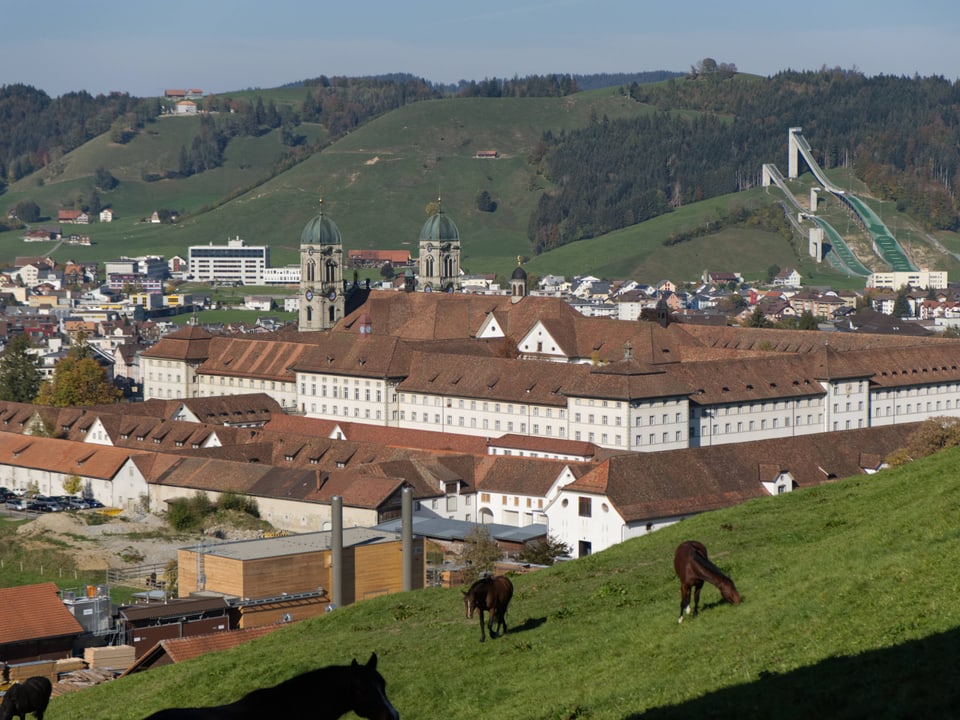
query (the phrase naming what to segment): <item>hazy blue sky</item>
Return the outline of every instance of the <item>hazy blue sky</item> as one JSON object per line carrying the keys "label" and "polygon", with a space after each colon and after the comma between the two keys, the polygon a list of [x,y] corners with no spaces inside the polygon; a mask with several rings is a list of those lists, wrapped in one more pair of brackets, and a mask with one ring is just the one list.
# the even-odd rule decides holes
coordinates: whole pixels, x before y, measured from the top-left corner
{"label": "hazy blue sky", "polygon": [[0,36],[0,84],[26,83],[55,96],[78,89],[101,94],[117,89],[138,96],[160,95],[167,88],[198,88],[207,93],[276,85],[321,75],[364,75],[403,71],[438,82],[551,73],[631,72],[662,69],[684,71],[704,56],[735,64],[742,71],[768,76],[787,68],[809,70],[825,66],[856,67],[868,75],[942,75],[952,80],[960,78],[960,13],[956,0],[804,0],[790,4],[776,0],[436,0],[256,0],[169,0],[147,3],[137,0],[4,0],[1,6],[4,29]]}

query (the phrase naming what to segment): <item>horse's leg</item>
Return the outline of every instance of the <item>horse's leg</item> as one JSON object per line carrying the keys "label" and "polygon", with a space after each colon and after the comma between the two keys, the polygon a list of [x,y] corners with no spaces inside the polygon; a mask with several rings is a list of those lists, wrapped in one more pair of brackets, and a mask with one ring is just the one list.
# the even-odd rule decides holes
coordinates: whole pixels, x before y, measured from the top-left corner
{"label": "horse's leg", "polygon": [[484,619],[484,611],[481,607],[479,610],[480,623],[481,631],[481,642],[484,642],[486,638],[485,632]]}
{"label": "horse's leg", "polygon": [[[695,588],[694,593],[694,604],[693,615],[696,616],[698,615],[700,593],[703,586],[704,582],[703,580],[697,580],[694,585]],[[688,611],[689,613],[689,606]]]}
{"label": "horse's leg", "polygon": [[689,608],[690,586],[681,581],[681,593],[680,614],[678,619],[678,623],[682,623],[685,612],[689,613]]}

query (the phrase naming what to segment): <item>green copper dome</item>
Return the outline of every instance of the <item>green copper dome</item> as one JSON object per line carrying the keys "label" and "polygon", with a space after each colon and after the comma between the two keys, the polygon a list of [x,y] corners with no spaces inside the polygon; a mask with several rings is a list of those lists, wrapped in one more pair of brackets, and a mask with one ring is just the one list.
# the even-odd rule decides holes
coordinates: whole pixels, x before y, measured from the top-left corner
{"label": "green copper dome", "polygon": [[335,222],[328,217],[324,215],[321,202],[321,208],[319,213],[305,225],[301,234],[300,245],[342,245],[342,241],[341,234],[338,227]]}
{"label": "green copper dome", "polygon": [[427,220],[423,226],[420,233],[420,241],[448,242],[455,241],[459,241],[459,231],[455,223],[447,215],[443,213],[442,209],[438,209],[438,211]]}

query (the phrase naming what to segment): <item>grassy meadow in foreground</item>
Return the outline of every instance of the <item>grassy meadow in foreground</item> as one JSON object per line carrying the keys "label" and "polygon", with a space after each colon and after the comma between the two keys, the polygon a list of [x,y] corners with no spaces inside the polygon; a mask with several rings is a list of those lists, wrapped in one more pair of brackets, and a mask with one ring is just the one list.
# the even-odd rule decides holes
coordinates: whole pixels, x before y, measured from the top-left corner
{"label": "grassy meadow in foreground", "polygon": [[[133,720],[166,706],[219,704],[318,666],[366,659],[376,650],[391,698],[403,717],[460,720],[488,717],[537,720],[720,717],[921,717],[953,713],[960,697],[952,676],[960,651],[957,560],[960,556],[960,450],[950,450],[900,469],[845,480],[702,515],[594,555],[516,578],[508,635],[480,644],[477,622],[464,619],[460,591],[434,588],[368,600],[315,619],[294,623],[243,647],[143,673],[52,700],[47,719]],[[676,624],[680,590],[671,565],[675,545],[691,537],[705,542],[715,562],[735,580],[745,600],[739,607],[721,603],[717,589],[704,587],[700,615]]]}

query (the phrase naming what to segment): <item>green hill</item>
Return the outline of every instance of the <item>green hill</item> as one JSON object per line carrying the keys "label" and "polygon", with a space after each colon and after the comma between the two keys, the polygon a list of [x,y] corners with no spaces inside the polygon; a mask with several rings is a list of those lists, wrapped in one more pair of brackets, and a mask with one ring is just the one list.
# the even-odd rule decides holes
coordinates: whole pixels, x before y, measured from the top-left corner
{"label": "green hill", "polygon": [[[116,222],[64,228],[92,236],[91,247],[24,245],[19,231],[0,232],[0,264],[17,256],[51,252],[58,260],[103,261],[123,255],[185,254],[191,244],[221,243],[237,235],[252,244],[270,244],[274,266],[296,262],[300,230],[316,212],[319,197],[342,231],[347,249],[409,248],[414,252],[427,205],[439,198],[462,232],[465,270],[510,275],[518,256],[531,254],[527,225],[540,197],[553,187],[530,161],[546,131],[555,135],[603,121],[649,114],[655,110],[608,88],[557,98],[450,98],[413,103],[378,117],[290,168],[280,164],[286,149],[277,129],[258,137],[236,137],[227,145],[224,166],[185,178],[145,182],[144,175],[177,168],[181,147],[188,147],[200,126],[198,117],[163,117],[145,127],[129,144],[110,143],[108,132],[11,186],[0,198],[0,207],[9,208],[26,199],[38,203],[45,218],[39,225],[55,223],[57,210],[92,192],[94,172],[101,166],[121,181],[112,191],[99,191],[100,201],[118,214]],[[777,234],[754,228],[733,227],[667,248],[662,242],[676,232],[692,230],[734,206],[779,203],[779,193],[756,189],[685,205],[664,216],[598,237],[568,245],[535,257],[527,269],[538,274],[593,274],[609,278],[637,277],[651,282],[666,277],[679,281],[694,279],[705,269],[739,270],[752,280],[763,278],[771,265],[798,267],[809,284],[856,286],[825,263],[816,266],[807,256],[805,239],[782,240]],[[885,218],[919,266],[955,271],[959,263],[954,254],[933,249],[928,233],[887,203]],[[858,229],[838,208],[831,219],[865,258],[872,254],[867,239],[857,239]],[[288,88],[247,92],[279,105],[298,103],[305,90]],[[141,222],[158,208],[176,209],[183,217],[177,225],[157,225]],[[323,128],[304,122],[296,130],[311,146],[325,142]],[[960,253],[960,235],[940,231],[936,236],[949,252]],[[480,212],[475,198],[486,190],[497,204],[495,212]],[[497,149],[498,159],[476,159],[477,150]],[[800,197],[807,190],[808,176],[796,181]],[[855,182],[853,177],[842,177],[844,187]]]}
{"label": "green hill", "polygon": [[[585,558],[517,577],[506,636],[480,644],[477,621],[464,619],[460,591],[434,588],[372,599],[287,627],[243,647],[132,676],[52,700],[48,720],[94,717],[100,720],[132,720],[173,704],[218,704],[312,668],[378,654],[390,697],[402,717],[454,720],[488,717],[533,720],[721,717],[756,718],[892,718],[955,715],[960,695],[954,676],[960,627],[956,565],[960,552],[960,486],[956,473],[960,450],[953,449],[902,468],[856,477],[699,516]],[[680,595],[672,567],[673,549],[690,537],[704,541],[716,563],[735,580],[744,600],[738,607],[724,604],[713,586],[704,587],[700,615],[676,624]]]}
{"label": "green hill", "polygon": [[[374,120],[296,166],[264,182],[282,148],[277,132],[232,141],[227,148],[225,166],[184,179],[143,182],[141,173],[177,167],[180,146],[189,144],[199,125],[198,118],[161,118],[126,145],[112,144],[105,135],[64,157],[58,164],[13,184],[3,198],[5,208],[27,198],[38,203],[44,215],[55,219],[58,207],[71,207],[76,196],[91,189],[95,169],[103,165],[121,181],[115,190],[100,193],[101,201],[118,212],[119,221],[76,228],[96,241],[91,248],[66,247],[53,254],[59,259],[97,260],[144,252],[185,253],[188,245],[222,241],[237,235],[252,243],[270,243],[275,264],[294,262],[301,228],[315,213],[322,194],[326,210],[339,225],[349,248],[397,248],[417,241],[427,205],[441,195],[445,207],[458,224],[467,243],[465,262],[486,271],[491,263],[506,263],[505,270],[514,266],[516,255],[530,252],[525,232],[529,215],[542,189],[526,159],[546,129],[556,132],[587,124],[599,116],[617,117],[649,112],[648,108],[607,89],[561,98],[486,99],[458,98],[410,104]],[[187,215],[177,226],[158,226],[139,222],[159,207],[173,208]],[[0,258],[26,254],[18,231],[0,234]],[[498,206],[494,214],[477,211],[476,195],[483,190],[490,192]],[[495,148],[501,153],[497,160],[476,160],[476,150]],[[319,141],[318,129],[303,124],[298,131]],[[233,200],[220,203],[241,187],[252,188]]]}

